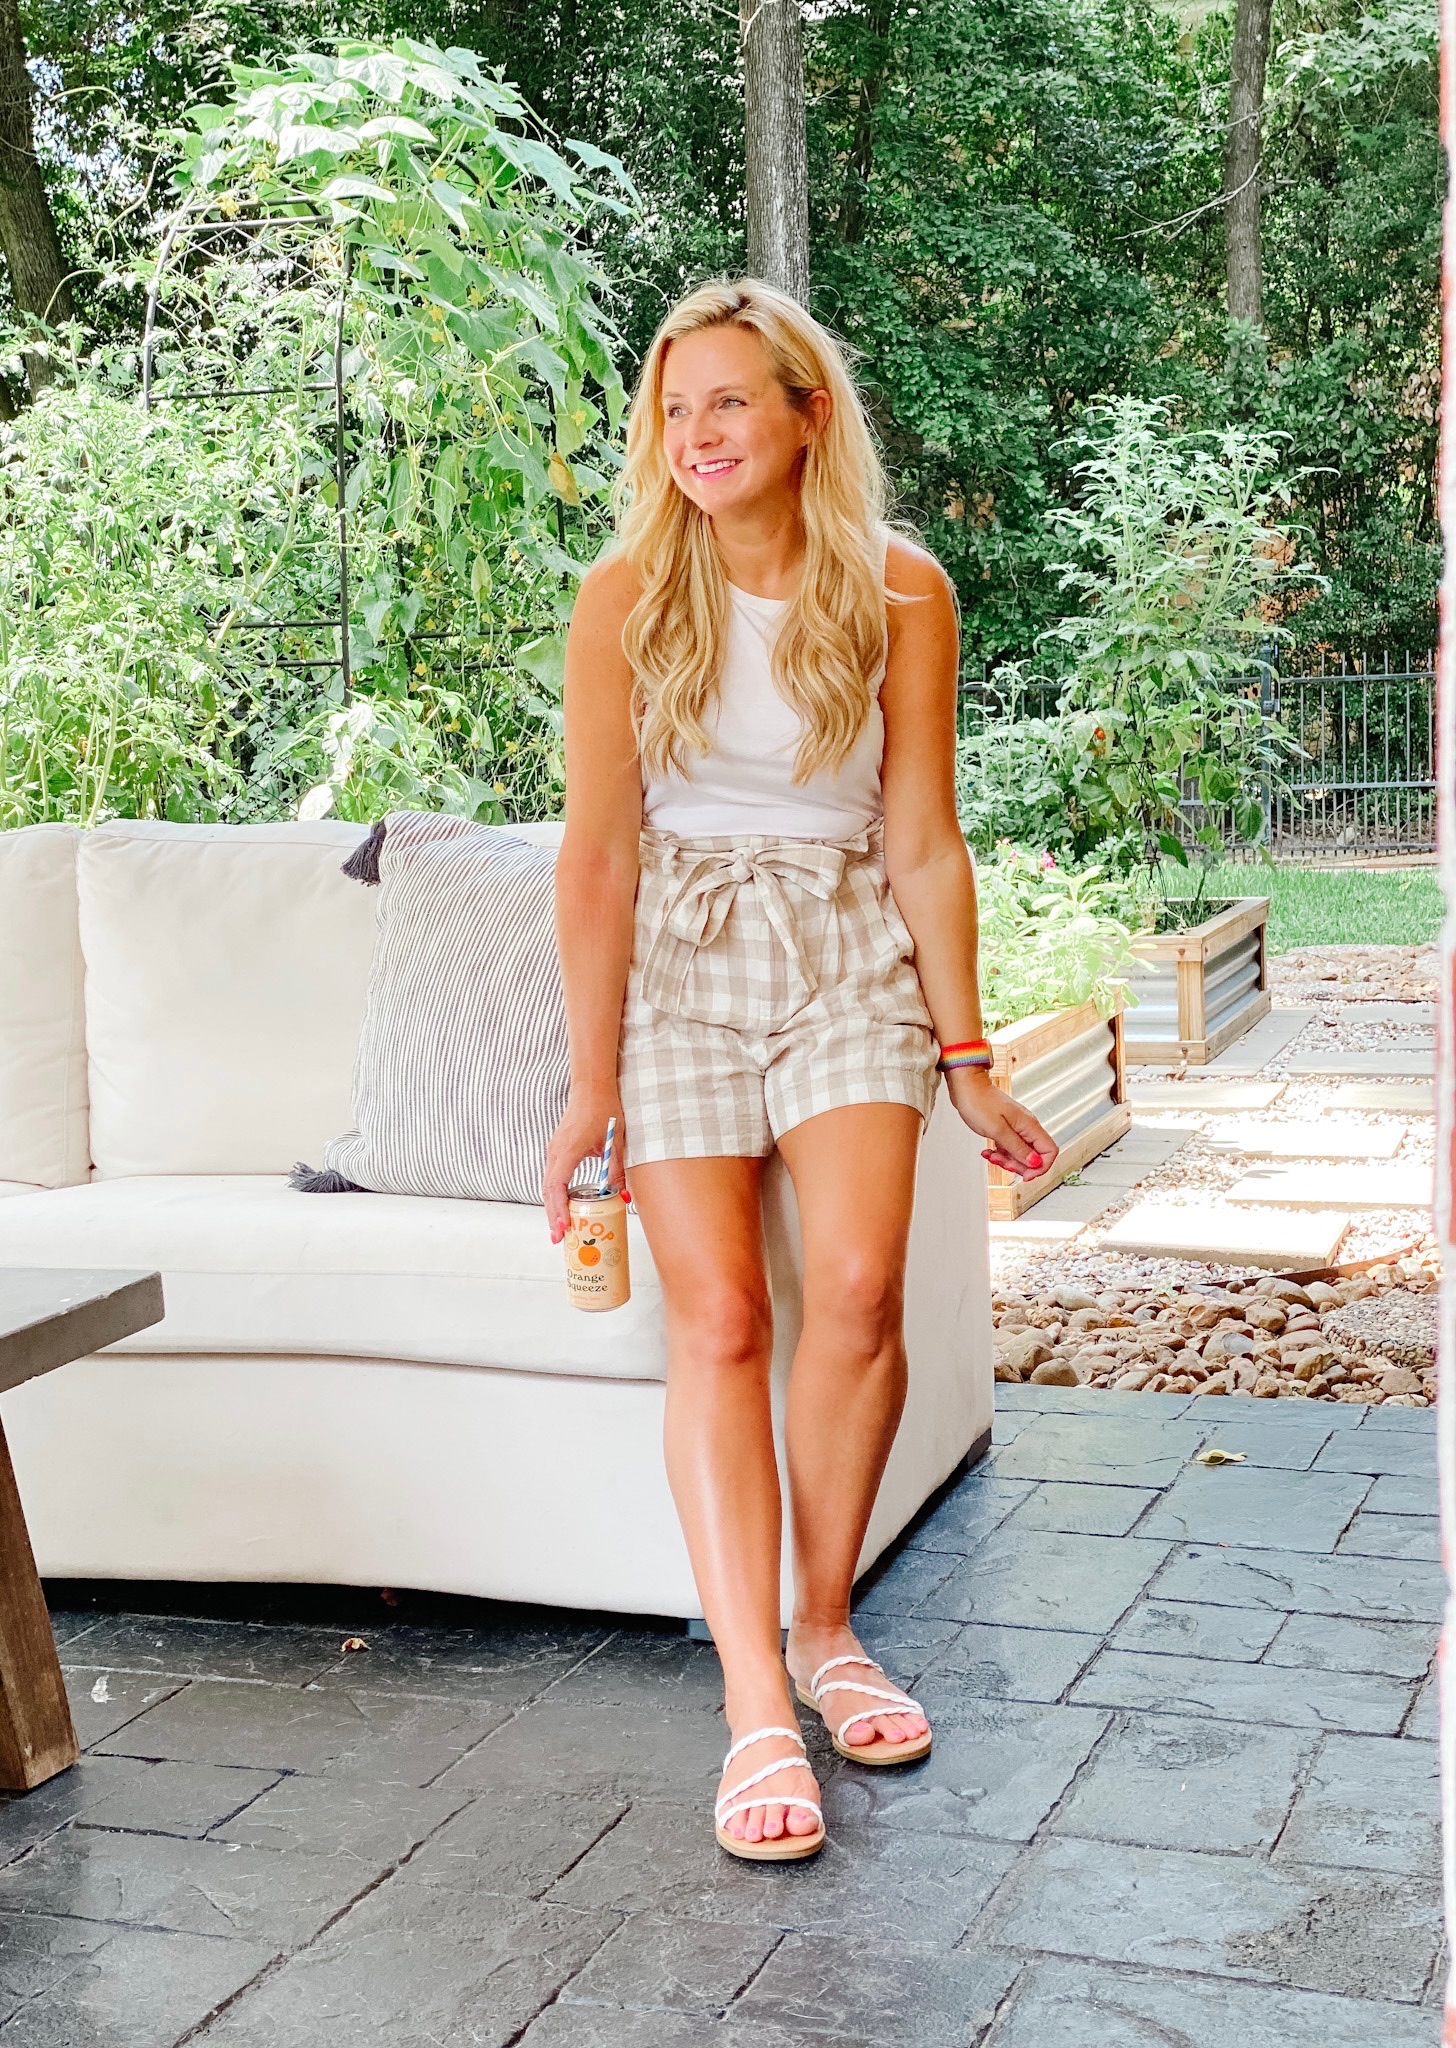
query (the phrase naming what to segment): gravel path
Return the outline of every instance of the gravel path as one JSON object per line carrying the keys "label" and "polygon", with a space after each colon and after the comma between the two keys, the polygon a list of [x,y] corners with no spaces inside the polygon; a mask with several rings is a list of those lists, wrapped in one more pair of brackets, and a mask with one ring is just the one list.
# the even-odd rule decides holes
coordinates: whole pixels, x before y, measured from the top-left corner
{"label": "gravel path", "polygon": [[[1356,1213],[1338,1254],[1342,1266],[1385,1259],[1371,1271],[1300,1289],[1253,1268],[1127,1255],[1100,1249],[1102,1233],[1142,1199],[1192,1206],[1223,1195],[1260,1157],[1214,1149],[1208,1140],[1230,1130],[1231,1116],[1199,1109],[1193,1082],[1186,1109],[1137,1111],[1138,1126],[1187,1131],[1189,1140],[1068,1242],[1049,1247],[1015,1239],[993,1243],[992,1262],[999,1379],[1142,1390],[1426,1405],[1435,1399],[1434,1361],[1413,1352],[1407,1337],[1418,1297],[1434,1293],[1440,1268],[1428,1214],[1405,1209]],[[1315,1013],[1297,1039],[1266,1064],[1258,1079],[1282,1080],[1292,1060],[1312,1051],[1402,1049],[1430,1045],[1431,1013],[1362,1015],[1362,1003],[1426,1005],[1435,995],[1435,947],[1310,947],[1272,962],[1276,1008],[1303,1007]],[[1429,1164],[1435,1153],[1431,1116],[1354,1110],[1336,1100],[1337,1079],[1292,1077],[1271,1109],[1237,1115],[1250,1131],[1337,1117],[1341,1126],[1397,1136],[1396,1163]],[[1358,1328],[1326,1320],[1359,1301]],[[1389,1325],[1389,1350],[1379,1347],[1382,1320]],[[1133,1082],[1156,1077],[1145,1068]]]}

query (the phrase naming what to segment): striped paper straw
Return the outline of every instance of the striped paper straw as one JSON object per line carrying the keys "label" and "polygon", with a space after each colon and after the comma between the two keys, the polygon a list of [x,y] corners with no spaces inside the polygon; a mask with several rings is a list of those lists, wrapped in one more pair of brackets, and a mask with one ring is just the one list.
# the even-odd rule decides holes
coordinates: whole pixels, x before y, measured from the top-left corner
{"label": "striped paper straw", "polygon": [[608,1122],[598,1194],[600,1198],[609,1194],[609,1181],[616,1120],[613,1115]]}

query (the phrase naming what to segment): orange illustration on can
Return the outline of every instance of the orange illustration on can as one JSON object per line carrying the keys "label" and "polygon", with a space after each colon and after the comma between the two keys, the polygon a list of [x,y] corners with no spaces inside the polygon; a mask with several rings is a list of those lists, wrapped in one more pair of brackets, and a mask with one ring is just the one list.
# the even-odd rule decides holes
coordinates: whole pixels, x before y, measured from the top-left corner
{"label": "orange illustration on can", "polygon": [[568,1203],[569,1218],[565,1244],[568,1297],[574,1307],[590,1311],[611,1309],[624,1305],[630,1297],[630,1283],[625,1201],[619,1193],[606,1196],[571,1196]]}

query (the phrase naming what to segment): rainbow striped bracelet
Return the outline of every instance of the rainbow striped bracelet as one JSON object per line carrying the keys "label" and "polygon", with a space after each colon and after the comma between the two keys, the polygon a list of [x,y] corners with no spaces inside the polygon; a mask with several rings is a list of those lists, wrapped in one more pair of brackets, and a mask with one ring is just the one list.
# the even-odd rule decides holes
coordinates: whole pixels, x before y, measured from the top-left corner
{"label": "rainbow striped bracelet", "polygon": [[981,1038],[942,1047],[937,1064],[938,1071],[950,1072],[965,1068],[978,1068],[988,1071],[992,1068],[994,1057],[988,1040]]}

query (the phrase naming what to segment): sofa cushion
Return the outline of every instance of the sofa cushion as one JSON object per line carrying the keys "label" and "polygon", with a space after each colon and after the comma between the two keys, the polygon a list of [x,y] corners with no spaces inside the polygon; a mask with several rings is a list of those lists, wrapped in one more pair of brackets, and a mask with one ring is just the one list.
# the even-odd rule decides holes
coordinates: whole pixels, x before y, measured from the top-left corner
{"label": "sofa cushion", "polygon": [[410,1195],[540,1204],[546,1150],[566,1104],[569,1076],[568,1046],[554,923],[554,857],[550,850],[458,816],[397,812],[377,828],[378,927],[353,1084],[354,1128],[328,1145],[324,1164],[364,1189]]}
{"label": "sofa cushion", "polygon": [[106,1180],[9,1199],[0,1205],[0,1265],[161,1269],[167,1310],[165,1321],[114,1349],[155,1353],[316,1353],[641,1380],[666,1376],[660,1288],[639,1222],[628,1220],[634,1292],[628,1305],[609,1314],[585,1314],[567,1303],[563,1248],[552,1245],[542,1210],[535,1206],[375,1194],[316,1197],[293,1192],[282,1178],[172,1176]]}
{"label": "sofa cushion", "polygon": [[[327,1141],[350,1123],[350,1088],[374,936],[374,895],[341,875],[340,865],[368,828],[336,821],[274,825],[200,826],[117,821],[84,836],[78,863],[81,943],[86,963],[86,1030],[91,1102],[91,1153],[97,1176],[284,1173],[299,1158],[318,1157]],[[559,837],[559,828],[533,828],[528,836]]]}
{"label": "sofa cushion", "polygon": [[66,825],[39,825],[0,833],[0,1178],[57,1187],[86,1180],[90,1171],[83,988],[84,970],[77,928],[76,858],[81,832]]}

